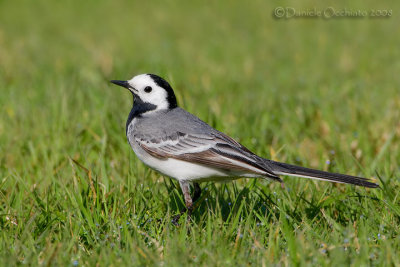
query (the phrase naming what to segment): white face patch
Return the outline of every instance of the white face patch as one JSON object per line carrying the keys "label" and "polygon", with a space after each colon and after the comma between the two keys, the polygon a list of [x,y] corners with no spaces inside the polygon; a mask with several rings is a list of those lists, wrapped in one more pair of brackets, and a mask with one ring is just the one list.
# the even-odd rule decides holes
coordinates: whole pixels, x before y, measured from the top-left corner
{"label": "white face patch", "polygon": [[136,95],[144,102],[152,104],[156,106],[156,110],[164,109],[168,109],[169,105],[167,97],[168,97],[167,91],[163,88],[157,85],[151,77],[147,74],[142,74],[134,77],[128,81],[129,85],[135,89],[129,89]]}

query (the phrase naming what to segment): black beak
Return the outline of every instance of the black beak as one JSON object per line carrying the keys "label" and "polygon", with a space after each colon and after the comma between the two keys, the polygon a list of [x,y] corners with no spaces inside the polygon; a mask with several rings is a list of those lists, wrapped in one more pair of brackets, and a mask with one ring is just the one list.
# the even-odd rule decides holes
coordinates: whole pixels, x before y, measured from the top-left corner
{"label": "black beak", "polygon": [[126,88],[129,89],[130,87],[129,83],[127,81],[115,80],[111,80],[110,82],[115,84]]}

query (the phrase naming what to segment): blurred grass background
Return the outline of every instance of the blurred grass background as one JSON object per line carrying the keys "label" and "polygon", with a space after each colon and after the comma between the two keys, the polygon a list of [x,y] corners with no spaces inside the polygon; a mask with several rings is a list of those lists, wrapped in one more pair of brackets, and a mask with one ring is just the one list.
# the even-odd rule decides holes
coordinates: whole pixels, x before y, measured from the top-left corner
{"label": "blurred grass background", "polygon": [[[1,240],[0,262],[5,265],[151,265],[191,264],[196,265],[332,265],[399,265],[398,253],[400,245],[399,228],[400,96],[399,3],[394,1],[375,2],[371,1],[337,2],[289,1],[268,3],[264,1],[241,2],[167,1],[142,2],[136,1],[3,1],[0,5],[0,233]],[[228,184],[203,184],[206,193],[191,225],[173,226],[169,220],[184,206],[180,193],[172,182],[143,166],[136,158],[126,141],[124,126],[133,100],[127,92],[107,83],[112,79],[128,79],[139,73],[155,73],[167,79],[175,89],[180,105],[212,125],[234,137],[255,152],[266,157],[326,170],[376,178],[383,190],[372,190],[285,177],[286,189],[266,181],[244,179]],[[369,11],[381,9],[394,11],[390,18],[317,18],[275,19],[272,14],[277,6],[292,7],[297,10],[333,8]]]}

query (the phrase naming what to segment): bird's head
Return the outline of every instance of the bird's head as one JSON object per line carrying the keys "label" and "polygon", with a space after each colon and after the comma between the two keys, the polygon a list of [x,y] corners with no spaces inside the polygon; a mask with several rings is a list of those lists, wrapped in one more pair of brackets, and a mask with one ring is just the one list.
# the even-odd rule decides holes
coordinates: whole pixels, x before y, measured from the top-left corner
{"label": "bird's head", "polygon": [[171,109],[177,107],[177,103],[175,95],[172,88],[169,83],[162,78],[156,75],[152,74],[140,74],[127,81],[115,80],[110,81],[115,84],[126,88],[131,91],[134,96],[134,105],[138,105],[147,106],[148,111],[167,109]]}

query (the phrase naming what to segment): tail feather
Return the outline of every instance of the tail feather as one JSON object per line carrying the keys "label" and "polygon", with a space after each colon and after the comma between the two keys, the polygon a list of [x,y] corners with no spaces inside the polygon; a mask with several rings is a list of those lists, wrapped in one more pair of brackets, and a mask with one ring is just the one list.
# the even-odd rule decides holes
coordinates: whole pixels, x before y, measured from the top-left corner
{"label": "tail feather", "polygon": [[373,182],[369,179],[360,177],[328,172],[312,169],[284,163],[272,161],[270,161],[270,166],[274,173],[278,175],[284,175],[301,177],[315,179],[323,180],[340,183],[350,184],[354,185],[367,187],[372,188],[376,188],[380,186]]}

